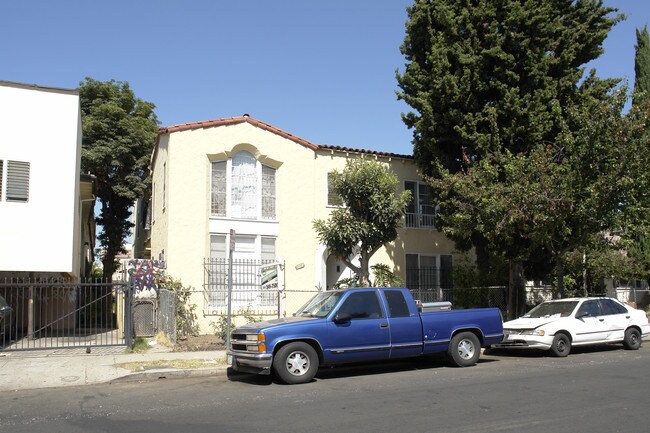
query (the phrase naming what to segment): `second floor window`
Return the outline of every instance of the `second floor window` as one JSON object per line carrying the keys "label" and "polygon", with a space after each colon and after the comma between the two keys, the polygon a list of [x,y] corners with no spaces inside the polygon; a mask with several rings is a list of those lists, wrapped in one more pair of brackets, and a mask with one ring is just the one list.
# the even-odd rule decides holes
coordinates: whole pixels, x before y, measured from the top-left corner
{"label": "second floor window", "polygon": [[275,220],[275,169],[259,163],[251,153],[242,150],[227,161],[217,161],[212,163],[211,172],[211,216],[226,217],[237,219],[258,220]]}
{"label": "second floor window", "polygon": [[328,191],[327,204],[329,206],[335,206],[339,207],[343,206],[343,201],[340,195],[334,190],[333,183],[333,179],[334,173],[330,171],[327,176],[327,187]]}
{"label": "second floor window", "polygon": [[410,181],[405,181],[405,190],[411,191],[411,200],[408,205],[406,216],[406,227],[410,227],[435,228],[435,206],[433,205],[432,198],[429,186],[421,183]]}

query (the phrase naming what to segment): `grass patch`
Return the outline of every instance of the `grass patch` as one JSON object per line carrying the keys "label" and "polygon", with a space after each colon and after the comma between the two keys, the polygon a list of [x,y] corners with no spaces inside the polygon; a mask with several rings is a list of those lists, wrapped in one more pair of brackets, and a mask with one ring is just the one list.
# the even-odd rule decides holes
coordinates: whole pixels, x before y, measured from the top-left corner
{"label": "grass patch", "polygon": [[144,371],[148,369],[161,368],[195,369],[200,368],[207,368],[219,366],[227,366],[226,359],[222,358],[223,359],[183,359],[161,360],[142,361],[122,363],[115,364],[117,367],[129,370],[133,372]]}
{"label": "grass patch", "polygon": [[174,343],[170,340],[166,333],[162,332],[158,332],[155,336],[154,339],[157,343],[161,345],[169,348],[173,348],[174,347]]}
{"label": "grass patch", "polygon": [[148,339],[141,337],[136,337],[134,341],[133,348],[128,348],[126,349],[126,353],[143,353],[149,350],[151,347]]}

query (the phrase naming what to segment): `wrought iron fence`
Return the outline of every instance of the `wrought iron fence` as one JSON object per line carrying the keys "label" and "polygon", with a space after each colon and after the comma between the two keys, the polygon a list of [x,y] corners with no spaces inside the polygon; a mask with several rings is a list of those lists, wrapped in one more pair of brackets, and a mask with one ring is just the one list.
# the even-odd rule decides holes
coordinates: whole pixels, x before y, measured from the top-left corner
{"label": "wrought iron fence", "polygon": [[[231,307],[233,311],[250,308],[270,314],[280,308],[279,301],[277,280],[275,285],[271,284],[263,284],[263,267],[274,264],[273,260],[232,260],[232,292]],[[204,281],[205,309],[210,310],[223,310],[227,307],[228,283],[228,276],[231,263],[225,259],[204,259]]]}
{"label": "wrought iron fence", "polygon": [[63,279],[5,279],[0,282],[0,350],[24,350],[79,347],[129,345],[130,316],[125,311],[125,301],[129,295],[128,286],[123,283],[108,283],[98,280],[79,282]]}

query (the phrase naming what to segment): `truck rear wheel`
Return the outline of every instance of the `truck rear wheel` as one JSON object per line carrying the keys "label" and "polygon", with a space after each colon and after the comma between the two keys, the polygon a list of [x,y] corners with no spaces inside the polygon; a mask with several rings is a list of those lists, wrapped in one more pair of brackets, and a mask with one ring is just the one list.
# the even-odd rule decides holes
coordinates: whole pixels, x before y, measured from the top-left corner
{"label": "truck rear wheel", "polygon": [[460,332],[454,336],[451,340],[448,352],[449,357],[451,361],[455,366],[462,367],[472,366],[476,364],[480,356],[480,343],[478,338],[473,332]]}
{"label": "truck rear wheel", "polygon": [[292,384],[305,383],[311,381],[317,372],[319,364],[319,359],[317,354],[313,347],[306,343],[302,342],[294,342],[286,345],[279,349],[275,355],[273,361],[273,368],[277,376],[284,382],[288,384]]}

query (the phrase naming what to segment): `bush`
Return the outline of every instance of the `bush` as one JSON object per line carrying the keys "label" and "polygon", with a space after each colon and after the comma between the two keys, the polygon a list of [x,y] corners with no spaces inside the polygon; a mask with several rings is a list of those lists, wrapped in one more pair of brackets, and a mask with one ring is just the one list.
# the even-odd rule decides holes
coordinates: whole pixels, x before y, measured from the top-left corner
{"label": "bush", "polygon": [[[255,317],[252,311],[250,305],[246,309],[242,309],[238,310],[237,314],[232,314],[230,322],[230,330],[234,329],[237,318],[241,316],[245,323],[256,323],[262,321],[262,317]],[[211,326],[215,335],[223,341],[225,342],[227,338],[228,322],[227,320],[228,316],[224,315],[220,316],[217,322],[210,322],[210,326]]]}

